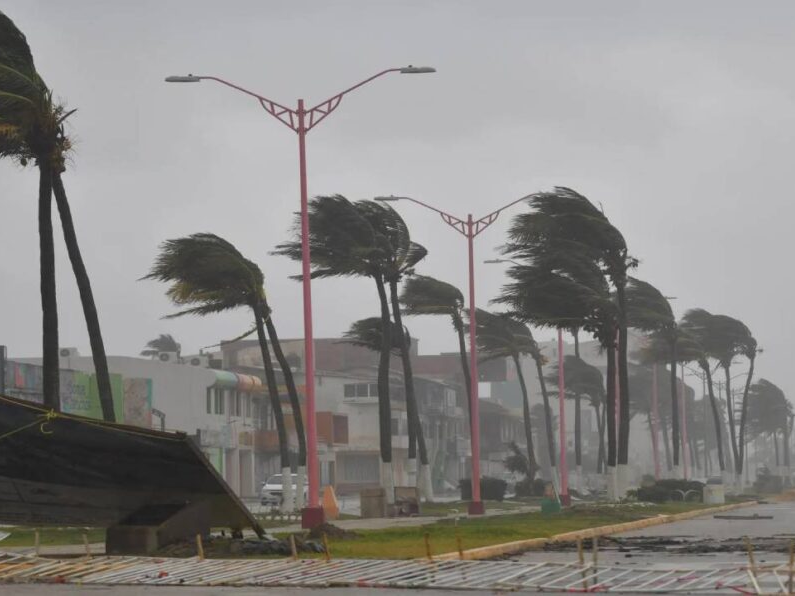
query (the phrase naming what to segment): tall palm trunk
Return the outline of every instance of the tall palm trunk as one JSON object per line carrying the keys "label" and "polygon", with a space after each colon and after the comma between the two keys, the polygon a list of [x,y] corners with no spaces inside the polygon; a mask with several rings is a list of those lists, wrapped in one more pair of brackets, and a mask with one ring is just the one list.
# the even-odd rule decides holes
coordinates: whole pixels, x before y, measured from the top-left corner
{"label": "tall palm trunk", "polygon": [[263,300],[263,308],[266,314],[265,324],[274,354],[278,362],[284,378],[295,426],[298,444],[298,474],[296,486],[296,502],[297,508],[302,508],[304,504],[304,479],[307,459],[306,438],[302,412],[295,382],[290,365],[285,356],[281,347],[277,332],[271,316],[272,312],[265,297]]}
{"label": "tall palm trunk", "polygon": [[[740,425],[739,426],[738,441],[740,458],[741,462],[746,448],[744,440],[747,415],[747,409],[748,395],[754,372],[755,358],[756,357],[752,356],[749,359],[750,363],[748,372],[745,383],[741,405]],[[739,470],[742,471],[742,465]]]}
{"label": "tall palm trunk", "polygon": [[599,444],[598,445],[597,462],[596,473],[604,473],[605,459],[605,414],[606,410],[604,408],[600,407],[598,403],[594,403],[593,407],[595,411]]}
{"label": "tall palm trunk", "polygon": [[581,410],[581,396],[577,393],[575,396],[575,411],[574,422],[575,444],[574,446],[575,450],[575,463],[578,470],[582,467],[582,450],[581,435],[582,431]]}
{"label": "tall palm trunk", "polygon": [[266,383],[277,432],[280,454],[280,461],[283,477],[283,509],[292,509],[292,481],[290,469],[289,447],[284,418],[274,369],[272,364],[263,322],[264,318],[264,309],[261,303],[255,302],[252,307],[254,313],[257,332],[266,379]]}
{"label": "tall palm trunk", "polygon": [[43,400],[44,407],[60,412],[59,357],[58,321],[55,268],[54,240],[52,218],[52,171],[47,157],[40,159],[38,164],[40,176],[38,210],[38,225],[40,248],[40,286],[43,328],[42,334]]}
{"label": "tall palm trunk", "polygon": [[543,373],[542,364],[540,358],[534,358],[538,378],[541,389],[544,412],[548,459],[553,470],[553,477],[556,466],[555,434],[552,419],[552,411],[546,384]]}
{"label": "tall palm trunk", "polygon": [[383,278],[379,275],[375,277],[380,303],[380,312],[382,332],[382,342],[379,356],[378,375],[378,408],[379,420],[380,452],[382,464],[382,484],[386,491],[387,502],[391,504],[394,500],[392,458],[391,405],[389,383],[389,373],[391,346],[391,319],[385,286]]}
{"label": "tall palm trunk", "polygon": [[[575,446],[575,462],[578,475],[581,471],[582,461],[582,432],[581,397],[578,393],[575,397],[575,417],[574,424]],[[574,341],[574,353],[576,358],[580,360],[580,352],[578,328],[571,329]]]}
{"label": "tall palm trunk", "polygon": [[606,371],[606,399],[607,445],[607,467],[615,467],[617,463],[616,438],[615,393],[616,389],[615,358],[615,346],[610,342],[606,347],[606,356],[607,360]]}
{"label": "tall palm trunk", "polygon": [[[618,437],[618,451],[617,458],[618,464],[624,466],[628,465],[630,428],[630,401],[628,367],[628,328],[626,316],[626,305],[625,286],[619,283],[616,287],[616,294],[618,305],[618,324],[619,328],[618,355],[619,397],[620,405]],[[621,486],[622,492],[627,487]]]}
{"label": "tall palm trunk", "polygon": [[393,318],[395,323],[395,330],[398,335],[398,340],[403,370],[409,437],[409,447],[408,458],[416,460],[418,447],[420,464],[425,467],[418,472],[417,480],[420,487],[429,497],[430,486],[425,486],[425,481],[431,479],[427,478],[421,480],[422,475],[431,472],[427,467],[429,463],[426,443],[423,431],[414,387],[413,376],[410,354],[410,344],[405,336],[402,320],[402,314],[400,306],[397,281],[391,279],[389,283]]}
{"label": "tall palm trunk", "polygon": [[779,431],[775,430],[771,432],[771,436],[774,448],[775,461],[776,471],[776,475],[778,475],[780,464],[780,458],[778,440],[778,432]]}
{"label": "tall palm trunk", "polygon": [[679,423],[679,400],[677,370],[677,353],[675,340],[670,345],[670,360],[669,364],[670,370],[671,404],[671,436],[673,455],[673,466],[678,471],[679,463],[680,430]]}
{"label": "tall palm trunk", "polygon": [[671,444],[669,440],[668,424],[664,418],[661,418],[661,429],[663,440],[664,449],[666,460],[666,470],[670,473],[672,469]]}
{"label": "tall palm trunk", "polygon": [[536,471],[538,467],[534,451],[530,411],[529,398],[525,381],[518,355],[514,355],[513,360],[516,368],[522,394],[523,412],[523,419],[526,443],[527,443],[528,471],[528,477],[531,481],[534,479]]}
{"label": "tall palm trunk", "polygon": [[[708,362],[702,362],[700,365],[705,374],[708,392],[715,430],[715,435],[718,461],[721,472],[725,472],[725,463],[723,451],[723,444],[721,428],[721,417],[717,402],[714,393],[713,383]],[[706,449],[706,437],[705,439],[705,451]]]}
{"label": "tall palm trunk", "polygon": [[738,482],[741,474],[743,462],[742,461],[741,453],[738,447],[735,424],[735,416],[733,400],[731,389],[731,383],[730,366],[724,366],[725,379],[728,422],[734,466],[734,471],[737,476]]}
{"label": "tall palm trunk", "polygon": [[97,383],[99,398],[104,421],[116,421],[108,364],[97,311],[89,278],[81,253],[77,239],[76,232],[68,200],[60,173],[54,172],[52,178],[53,190],[61,222],[64,239],[78,288],[89,337]]}
{"label": "tall palm trunk", "polygon": [[458,316],[453,318],[453,324],[457,333],[459,345],[459,352],[466,390],[467,404],[470,426],[470,433],[472,426],[472,389],[470,369],[467,354],[467,350],[465,338],[463,320]]}

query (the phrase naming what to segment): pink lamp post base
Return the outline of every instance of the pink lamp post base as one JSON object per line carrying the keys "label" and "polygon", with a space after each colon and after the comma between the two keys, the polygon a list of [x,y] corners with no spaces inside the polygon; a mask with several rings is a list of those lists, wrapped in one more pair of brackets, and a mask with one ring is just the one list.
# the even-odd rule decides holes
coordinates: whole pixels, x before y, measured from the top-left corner
{"label": "pink lamp post base", "polygon": [[566,493],[567,494],[562,494],[559,496],[561,503],[561,505],[566,507],[571,506],[571,498],[570,494]]}
{"label": "pink lamp post base", "polygon": [[315,507],[306,507],[301,511],[302,517],[302,529],[311,529],[321,525],[325,522],[325,514],[324,509],[320,506]]}
{"label": "pink lamp post base", "polygon": [[485,515],[485,507],[483,501],[471,501],[468,505],[468,515]]}

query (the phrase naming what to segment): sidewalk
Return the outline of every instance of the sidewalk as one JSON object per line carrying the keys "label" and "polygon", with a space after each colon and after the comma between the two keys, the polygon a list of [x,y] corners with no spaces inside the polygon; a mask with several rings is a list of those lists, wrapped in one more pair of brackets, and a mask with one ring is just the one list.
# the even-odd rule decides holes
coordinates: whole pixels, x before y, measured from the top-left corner
{"label": "sidewalk", "polygon": [[[445,519],[454,519],[455,515],[449,514],[447,515],[386,518],[350,519],[330,521],[333,525],[348,530],[375,530],[398,527],[410,527],[426,525]],[[541,507],[534,505],[509,509],[498,509],[486,510],[485,517],[526,513],[539,511]],[[296,523],[279,527],[266,528],[267,533],[293,533],[302,531],[300,523]],[[458,517],[463,520],[468,517],[467,513],[461,513]]]}

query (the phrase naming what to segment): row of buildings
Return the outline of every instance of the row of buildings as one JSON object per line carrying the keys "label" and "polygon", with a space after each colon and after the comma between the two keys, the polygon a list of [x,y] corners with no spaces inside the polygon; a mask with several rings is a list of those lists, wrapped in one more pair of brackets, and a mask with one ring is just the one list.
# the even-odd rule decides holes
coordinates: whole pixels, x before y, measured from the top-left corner
{"label": "row of buildings", "polygon": [[[185,357],[166,351],[152,358],[109,356],[117,421],[141,426],[183,431],[192,436],[213,465],[241,497],[255,497],[262,482],[280,470],[278,439],[270,405],[265,392],[262,355],[256,341],[223,342],[218,352]],[[378,484],[380,475],[377,368],[377,354],[336,338],[315,339],[317,427],[321,485],[333,485],[339,494],[353,493]],[[412,348],[415,388],[436,493],[456,490],[459,480],[468,477],[471,459],[466,398],[459,354],[420,355],[415,341]],[[509,360],[495,360],[480,366],[481,474],[500,477],[508,476],[503,464],[511,441],[524,447],[521,395],[515,368]],[[64,412],[101,417],[92,360],[69,347],[61,350],[61,399]],[[390,382],[395,485],[407,484],[408,428],[400,359],[393,358]],[[34,401],[41,401],[41,367],[38,359],[18,358],[5,362],[5,392]],[[304,387],[303,340],[282,340],[282,348],[291,365],[302,404]],[[584,448],[594,454],[599,435],[587,407],[582,422]],[[540,403],[540,391],[533,361],[523,363],[533,405]],[[298,448],[285,386],[279,386],[293,453]],[[535,441],[542,469],[548,470],[542,440],[538,436]],[[586,343],[581,350],[585,359],[601,359]],[[573,444],[571,428],[567,434],[567,444]],[[551,346],[542,346],[548,354],[555,353]]]}

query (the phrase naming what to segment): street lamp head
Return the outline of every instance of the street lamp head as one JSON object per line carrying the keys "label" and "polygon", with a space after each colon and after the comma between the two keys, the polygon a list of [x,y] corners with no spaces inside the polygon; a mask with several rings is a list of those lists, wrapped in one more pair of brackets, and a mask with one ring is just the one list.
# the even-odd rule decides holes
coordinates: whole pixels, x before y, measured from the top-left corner
{"label": "street lamp head", "polygon": [[399,69],[400,74],[414,74],[433,73],[437,72],[435,68],[427,66],[416,66],[410,65]]}
{"label": "street lamp head", "polygon": [[391,195],[389,196],[382,196],[374,197],[374,200],[380,202],[396,202],[406,197],[395,196]]}
{"label": "street lamp head", "polygon": [[192,83],[201,81],[201,77],[195,76],[191,74],[186,76],[176,75],[169,76],[165,78],[165,81],[171,83]]}
{"label": "street lamp head", "polygon": [[504,259],[488,259],[483,261],[484,264],[497,264],[502,263],[507,261]]}

